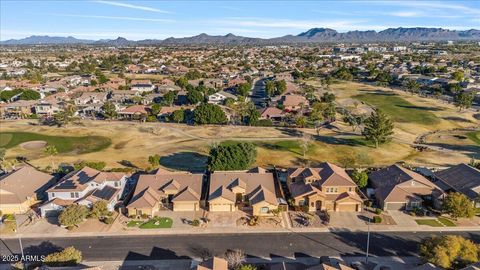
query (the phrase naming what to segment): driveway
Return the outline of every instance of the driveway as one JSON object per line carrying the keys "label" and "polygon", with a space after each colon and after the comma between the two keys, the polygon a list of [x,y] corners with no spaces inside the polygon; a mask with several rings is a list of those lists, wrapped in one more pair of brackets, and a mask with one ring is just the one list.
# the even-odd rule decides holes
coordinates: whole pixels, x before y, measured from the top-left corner
{"label": "driveway", "polygon": [[348,227],[363,228],[367,226],[366,222],[366,218],[363,217],[366,215],[361,212],[330,212],[330,221],[329,226],[334,227],[340,227],[338,228]]}
{"label": "driveway", "polygon": [[411,216],[401,211],[392,210],[388,210],[390,211],[387,211],[394,220],[398,227],[412,227],[414,228],[419,226],[415,221],[414,217]]}

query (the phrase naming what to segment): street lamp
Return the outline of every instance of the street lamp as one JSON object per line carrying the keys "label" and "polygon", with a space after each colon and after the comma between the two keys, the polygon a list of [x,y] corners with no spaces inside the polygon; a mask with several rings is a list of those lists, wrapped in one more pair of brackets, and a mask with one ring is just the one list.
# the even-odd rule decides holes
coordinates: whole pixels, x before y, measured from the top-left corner
{"label": "street lamp", "polygon": [[367,235],[367,240],[366,253],[366,257],[365,261],[368,265],[369,248],[370,238],[370,223],[371,219],[372,218],[368,217],[368,221],[367,226],[368,224]]}

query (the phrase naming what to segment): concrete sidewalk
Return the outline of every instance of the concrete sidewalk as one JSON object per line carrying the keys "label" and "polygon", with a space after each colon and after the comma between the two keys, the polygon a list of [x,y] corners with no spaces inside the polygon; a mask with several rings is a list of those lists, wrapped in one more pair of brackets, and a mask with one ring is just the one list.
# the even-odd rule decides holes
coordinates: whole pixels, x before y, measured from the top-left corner
{"label": "concrete sidewalk", "polygon": [[[356,232],[366,232],[369,230],[372,232],[445,232],[468,231],[480,231],[480,226],[474,227],[434,227],[426,226],[406,227],[383,225],[370,225],[370,229],[366,224],[365,226],[347,227],[304,228],[293,228],[289,229],[285,228],[266,229],[258,228],[231,228],[227,227],[223,228],[209,228],[167,229],[155,229],[133,230],[128,230],[113,232],[69,232],[53,234],[48,234],[48,238],[71,237],[102,236],[113,236],[126,235],[130,236],[139,235],[182,235],[205,234],[238,234],[261,233],[296,233],[331,232],[339,232],[343,231]],[[19,234],[3,235],[0,237],[4,239],[21,237],[24,238],[39,238],[46,237],[46,235],[42,233],[17,233]]]}

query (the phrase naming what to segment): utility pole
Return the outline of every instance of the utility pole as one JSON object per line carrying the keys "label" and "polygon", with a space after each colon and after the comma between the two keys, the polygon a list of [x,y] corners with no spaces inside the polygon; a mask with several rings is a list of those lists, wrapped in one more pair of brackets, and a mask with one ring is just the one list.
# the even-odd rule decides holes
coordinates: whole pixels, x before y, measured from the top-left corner
{"label": "utility pole", "polygon": [[369,248],[370,238],[370,222],[371,220],[369,216],[368,220],[368,224],[367,239],[366,253],[366,257],[365,261],[368,265]]}

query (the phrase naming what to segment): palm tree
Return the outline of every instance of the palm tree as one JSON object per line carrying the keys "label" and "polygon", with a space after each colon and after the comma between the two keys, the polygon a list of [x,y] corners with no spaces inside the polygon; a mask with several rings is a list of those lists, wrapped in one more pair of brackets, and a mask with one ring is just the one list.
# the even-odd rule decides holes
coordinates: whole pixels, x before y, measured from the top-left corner
{"label": "palm tree", "polygon": [[54,163],[53,156],[57,155],[58,153],[58,152],[55,146],[53,145],[47,145],[44,150],[46,154],[50,156],[51,161],[52,165],[52,171],[55,168]]}

